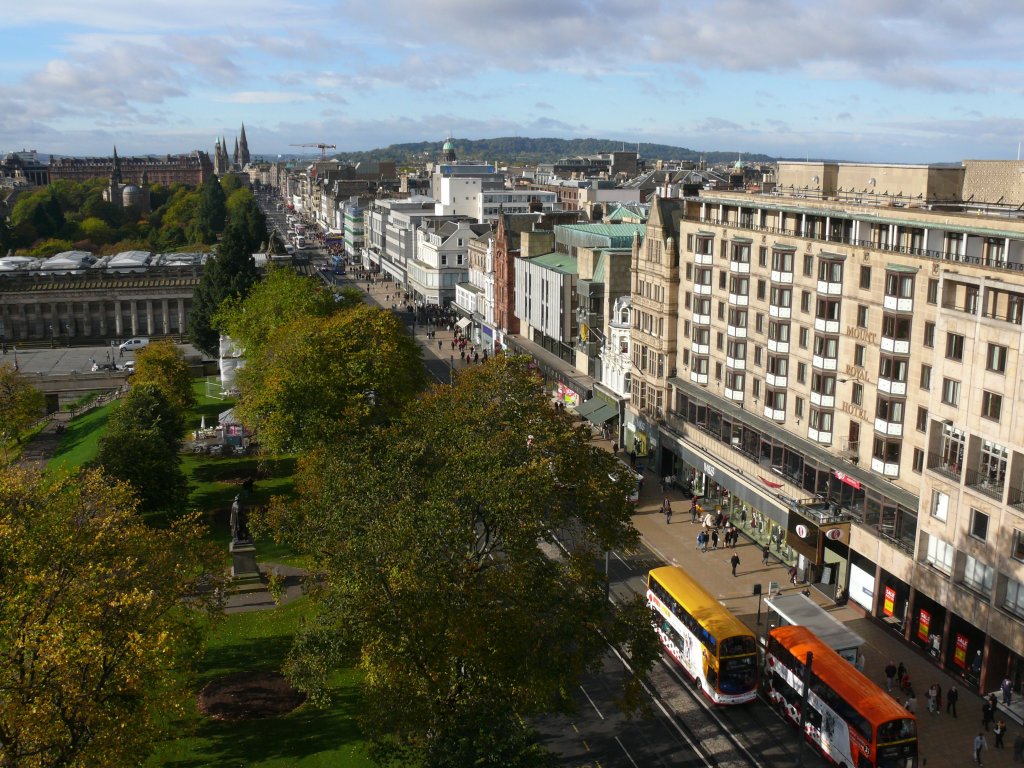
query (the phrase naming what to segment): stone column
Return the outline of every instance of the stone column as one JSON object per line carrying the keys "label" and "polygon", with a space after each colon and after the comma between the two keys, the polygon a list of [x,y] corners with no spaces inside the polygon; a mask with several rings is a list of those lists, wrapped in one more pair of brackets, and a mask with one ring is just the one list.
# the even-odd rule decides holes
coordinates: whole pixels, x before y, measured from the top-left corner
{"label": "stone column", "polygon": [[121,301],[119,300],[114,300],[115,324],[115,334],[119,337],[123,336],[123,319]]}
{"label": "stone column", "polygon": [[136,300],[130,300],[130,309],[131,315],[130,319],[131,331],[132,336],[138,336],[138,306]]}
{"label": "stone column", "polygon": [[166,298],[161,301],[162,317],[162,334],[171,334],[169,319],[169,303]]}
{"label": "stone column", "polygon": [[97,303],[98,307],[97,311],[98,317],[98,327],[100,336],[106,340],[108,334],[107,327],[106,300],[102,300]]}
{"label": "stone column", "polygon": [[186,330],[187,324],[184,305],[184,299],[179,298],[177,302],[178,322],[179,334],[183,334]]}
{"label": "stone column", "polygon": [[147,324],[147,335],[154,335],[154,309],[152,300],[146,300],[145,304],[146,308]]}

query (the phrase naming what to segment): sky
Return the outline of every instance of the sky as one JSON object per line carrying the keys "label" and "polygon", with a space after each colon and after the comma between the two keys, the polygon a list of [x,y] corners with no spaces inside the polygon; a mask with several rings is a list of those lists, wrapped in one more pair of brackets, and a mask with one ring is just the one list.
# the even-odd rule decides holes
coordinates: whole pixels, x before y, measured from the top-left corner
{"label": "sky", "polygon": [[252,155],[273,159],[279,154],[309,151],[291,145],[322,142],[350,152],[396,143],[521,136],[664,143],[702,151],[761,153],[779,157],[918,163],[1017,158],[1024,135],[1024,3],[988,0],[595,0],[0,0],[0,151],[27,149],[69,155],[138,154],[212,151],[215,136],[226,135],[230,149],[243,121]]}

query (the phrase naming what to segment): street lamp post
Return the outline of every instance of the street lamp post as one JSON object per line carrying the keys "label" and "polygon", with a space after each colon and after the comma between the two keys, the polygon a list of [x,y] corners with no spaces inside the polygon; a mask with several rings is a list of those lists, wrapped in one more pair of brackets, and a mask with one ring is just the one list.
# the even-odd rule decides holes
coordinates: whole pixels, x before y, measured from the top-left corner
{"label": "street lamp post", "polygon": [[450,384],[454,384],[454,357],[452,354],[450,357]]}
{"label": "street lamp post", "polygon": [[49,324],[48,329],[49,330],[50,344],[52,350],[55,346],[53,325]]}

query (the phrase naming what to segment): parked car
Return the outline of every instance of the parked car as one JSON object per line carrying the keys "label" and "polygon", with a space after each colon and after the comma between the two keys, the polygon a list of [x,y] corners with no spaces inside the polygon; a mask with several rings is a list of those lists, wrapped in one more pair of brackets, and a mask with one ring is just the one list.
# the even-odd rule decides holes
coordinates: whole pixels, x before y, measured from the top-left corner
{"label": "parked car", "polygon": [[143,348],[149,345],[149,338],[135,337],[122,342],[119,346],[119,350],[122,352],[128,351],[133,352]]}

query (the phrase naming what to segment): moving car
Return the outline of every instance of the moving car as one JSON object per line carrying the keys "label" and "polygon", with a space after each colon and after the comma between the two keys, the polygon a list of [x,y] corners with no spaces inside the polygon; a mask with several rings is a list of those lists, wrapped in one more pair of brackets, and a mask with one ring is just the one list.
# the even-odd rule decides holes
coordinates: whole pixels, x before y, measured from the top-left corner
{"label": "moving car", "polygon": [[149,345],[149,339],[142,337],[134,337],[122,342],[119,346],[119,350],[122,352],[133,352],[143,348]]}

